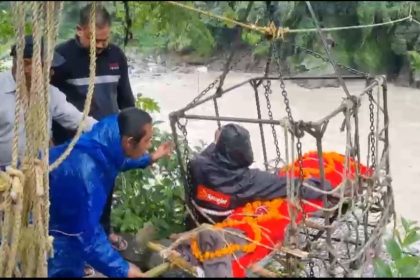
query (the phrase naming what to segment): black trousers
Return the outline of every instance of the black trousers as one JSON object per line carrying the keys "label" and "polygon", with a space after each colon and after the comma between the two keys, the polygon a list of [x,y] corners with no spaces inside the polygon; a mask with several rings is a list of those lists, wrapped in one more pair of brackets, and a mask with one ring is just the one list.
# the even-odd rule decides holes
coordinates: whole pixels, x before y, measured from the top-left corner
{"label": "black trousers", "polygon": [[107,235],[108,237],[111,232],[111,211],[113,199],[114,185],[109,195],[106,203],[104,207],[100,222],[103,227],[105,232]]}

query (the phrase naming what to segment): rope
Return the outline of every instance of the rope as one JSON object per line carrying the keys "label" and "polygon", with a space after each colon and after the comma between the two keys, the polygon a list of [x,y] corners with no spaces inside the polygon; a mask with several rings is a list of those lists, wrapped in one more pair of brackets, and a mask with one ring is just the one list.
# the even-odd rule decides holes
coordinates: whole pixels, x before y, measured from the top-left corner
{"label": "rope", "polygon": [[[28,130],[30,137],[27,142],[32,145],[31,149],[26,149],[28,152],[27,158],[29,161],[29,168],[27,177],[36,179],[27,184],[25,194],[31,193],[32,198],[28,198],[29,208],[33,218],[34,228],[34,237],[38,242],[31,246],[31,250],[35,257],[35,273],[36,277],[42,277],[42,275],[47,275],[47,267],[44,265],[45,245],[48,234],[44,233],[45,225],[42,208],[43,204],[43,176],[42,165],[37,158],[37,152],[44,152],[45,148],[45,143],[48,138],[48,124],[47,117],[48,105],[45,101],[49,88],[45,86],[45,75],[49,73],[49,63],[43,67],[42,62],[41,46],[42,34],[45,29],[46,19],[46,2],[34,2],[32,4],[34,51],[32,59],[32,78],[30,100],[31,98],[31,105],[29,109],[32,115],[27,123],[29,124]],[[49,38],[44,38],[44,51],[48,44]],[[36,120],[41,120],[41,125],[35,125]],[[45,58],[51,57],[51,53],[46,53]],[[42,154],[43,163],[46,155]],[[27,275],[31,272],[26,271]]]}
{"label": "rope", "polygon": [[[291,29],[287,27],[278,27],[271,21],[267,26],[263,27],[252,24],[244,23],[227,17],[214,14],[210,12],[206,11],[174,1],[165,1],[169,4],[173,5],[192,11],[235,25],[241,26],[241,27],[249,30],[258,32],[270,36],[274,39],[283,39],[285,34],[292,33],[311,33],[318,32],[317,28]],[[324,32],[328,32],[359,29],[377,27],[381,26],[392,25],[399,22],[410,21],[416,21],[420,24],[417,20],[413,19],[410,9],[410,15],[403,18],[388,21],[380,23],[361,25],[347,26],[327,28],[322,28],[321,31]]]}
{"label": "rope", "polygon": [[9,188],[10,188],[4,195],[5,204],[4,219],[2,226],[2,240],[0,248],[0,274],[1,276],[5,275],[6,270],[6,266],[8,266],[9,244],[10,236],[12,236],[11,232],[13,228],[11,222],[13,219],[13,209],[11,201],[16,189],[18,177],[15,176],[14,171],[17,165],[19,155],[18,148],[18,144],[19,124],[21,117],[22,97],[25,93],[26,86],[24,73],[23,70],[23,57],[25,12],[23,2],[15,2],[12,6],[12,13],[15,20],[15,29],[17,36],[16,48],[17,62],[16,77],[17,83],[16,94],[15,115],[14,134],[12,150],[12,167],[5,172],[11,177]]}
{"label": "rope", "polygon": [[[63,1],[57,2],[59,1],[52,2],[47,2],[47,23],[46,27],[47,39],[47,48],[46,46],[47,54],[45,63],[46,65],[46,73],[44,77],[44,85],[46,89],[45,104],[50,104],[50,96],[49,92],[50,82],[50,67],[54,52],[54,46],[58,36],[59,24],[59,20],[61,16],[63,5]],[[44,141],[44,157],[43,166],[45,167],[44,178],[44,191],[43,196],[44,200],[43,205],[44,205],[43,212],[44,228],[43,232],[44,236],[48,236],[49,230],[49,209],[50,205],[49,194],[49,174],[48,170],[49,158],[49,138]],[[52,236],[44,244],[44,251],[52,256]],[[44,117],[46,121],[50,119],[49,110],[45,110]],[[46,127],[43,135],[49,135],[49,129]],[[47,256],[43,256],[43,260],[47,260]]]}
{"label": "rope", "polygon": [[94,93],[94,86],[96,71],[96,6],[96,2],[92,0],[92,8],[90,12],[90,30],[91,34],[90,39],[90,60],[89,71],[90,69],[89,80],[88,91],[83,112],[83,116],[82,120],[79,125],[75,136],[74,136],[64,152],[56,161],[49,166],[49,172],[53,171],[56,168],[69,156],[72,150],[82,134],[83,130],[85,126],[86,119],[89,113],[91,105],[92,98]]}
{"label": "rope", "polygon": [[[24,37],[24,27],[25,21],[24,8],[23,4],[15,3],[12,7],[12,11],[13,17],[16,21],[15,25],[17,26],[16,31],[17,36],[16,49],[17,68],[16,69],[16,84],[17,86],[15,96],[15,120],[19,120],[21,116],[22,98],[23,95],[26,95],[26,81],[23,69],[23,59]],[[14,134],[12,152],[12,166],[17,168],[18,156],[19,128],[20,121],[16,121],[14,125]]]}
{"label": "rope", "polygon": [[[6,168],[6,172],[2,174],[5,205],[4,218],[2,226],[2,237],[0,251],[0,276],[5,277],[19,276],[32,277],[46,277],[48,273],[47,254],[52,251],[52,237],[48,236],[49,211],[48,180],[49,116],[49,74],[58,28],[58,19],[61,13],[62,3],[32,1],[29,5],[24,2],[17,2],[12,4],[12,9],[15,21],[15,26],[17,37],[16,78],[16,101],[14,134],[12,152],[12,166]],[[31,9],[34,44],[32,62],[32,73],[30,89],[28,89],[23,69],[23,59],[24,35],[26,8]],[[26,140],[24,157],[19,159],[19,140]],[[46,50],[43,62],[41,58],[41,37],[46,34],[45,40]],[[19,139],[20,124],[24,121],[25,139]],[[41,160],[37,159],[41,151]],[[20,168],[16,169],[19,160]]]}

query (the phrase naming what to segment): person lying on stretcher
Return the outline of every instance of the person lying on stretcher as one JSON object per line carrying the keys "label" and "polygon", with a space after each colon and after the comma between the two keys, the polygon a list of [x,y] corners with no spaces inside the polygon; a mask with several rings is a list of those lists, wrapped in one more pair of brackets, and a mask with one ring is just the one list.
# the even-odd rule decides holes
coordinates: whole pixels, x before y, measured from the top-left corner
{"label": "person lying on stretcher", "polygon": [[[250,133],[243,127],[236,124],[227,124],[217,131],[215,142],[211,144],[203,151],[192,159],[189,166],[192,178],[191,202],[198,212],[198,223],[209,223],[207,216],[215,222],[221,222],[237,208],[255,200],[266,201],[287,196],[287,178],[261,170],[250,168],[253,161],[253,152],[250,140]],[[322,194],[308,187],[308,185],[320,189],[331,191],[331,186],[327,181],[322,188],[320,181],[314,177],[304,180],[302,188],[299,189],[301,197],[305,199],[316,199],[322,197]],[[195,225],[191,218],[187,218],[187,228],[192,229]]]}

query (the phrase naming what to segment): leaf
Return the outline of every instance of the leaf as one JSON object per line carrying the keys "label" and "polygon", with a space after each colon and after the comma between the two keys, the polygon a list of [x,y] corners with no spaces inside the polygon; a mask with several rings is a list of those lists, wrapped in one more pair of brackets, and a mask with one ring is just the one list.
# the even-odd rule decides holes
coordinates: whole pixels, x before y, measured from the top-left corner
{"label": "leaf", "polygon": [[407,220],[405,218],[401,217],[401,221],[403,226],[406,233],[408,233],[409,229],[409,224]]}
{"label": "leaf", "polygon": [[404,256],[404,257],[396,261],[395,264],[396,267],[398,272],[398,277],[418,277],[420,272],[420,262],[419,257],[408,256]]}
{"label": "leaf", "polygon": [[375,275],[377,277],[383,278],[384,277],[393,277],[393,275],[390,266],[385,263],[384,261],[380,259],[375,259],[373,265],[374,263],[374,267]]}
{"label": "leaf", "polygon": [[415,231],[410,231],[406,237],[405,237],[403,242],[402,245],[403,247],[407,247],[414,243],[415,243],[420,240],[420,234]]}
{"label": "leaf", "polygon": [[400,233],[397,229],[395,232],[395,237],[396,235],[399,245],[403,246],[401,245],[403,244]]}
{"label": "leaf", "polygon": [[244,32],[242,35],[242,39],[249,44],[249,45],[254,46],[259,42],[261,41],[261,35],[258,34],[254,32]]}
{"label": "leaf", "polygon": [[394,261],[400,259],[401,257],[402,252],[400,247],[394,239],[391,239],[386,242],[386,245],[388,252],[391,256]]}

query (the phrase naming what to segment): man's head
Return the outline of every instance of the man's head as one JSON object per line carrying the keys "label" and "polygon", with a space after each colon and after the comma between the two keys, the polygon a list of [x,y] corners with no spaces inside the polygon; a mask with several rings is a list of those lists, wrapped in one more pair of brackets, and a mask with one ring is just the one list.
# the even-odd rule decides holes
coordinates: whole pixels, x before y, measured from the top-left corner
{"label": "man's head", "polygon": [[126,156],[134,159],[142,156],[145,152],[151,148],[151,142],[153,134],[152,119],[150,115],[146,112],[137,108],[128,108],[121,111],[118,116],[118,122],[121,138],[122,145],[124,152]]}
{"label": "man's head", "polygon": [[[24,65],[24,73],[26,78],[26,82],[29,90],[30,87],[32,71],[32,61],[33,55],[34,41],[32,35],[26,35],[25,38],[25,44],[23,53]],[[10,54],[13,58],[13,62],[12,71],[14,78],[15,76],[17,64],[17,60],[16,45],[13,45]],[[64,58],[58,54],[54,53],[52,62],[51,63],[51,67],[57,67],[64,63]],[[45,40],[41,39],[41,60],[43,64],[44,57],[44,41]],[[52,68],[50,74],[52,74]]]}
{"label": "man's head", "polygon": [[[109,43],[111,28],[111,17],[107,10],[102,6],[96,6],[95,14],[96,12],[96,53],[99,54],[105,49],[106,49]],[[83,8],[80,12],[79,22],[76,29],[76,33],[79,39],[80,44],[85,48],[90,48],[90,37],[91,33],[90,26],[90,14],[92,5],[90,4]]]}
{"label": "man's head", "polygon": [[235,124],[228,124],[223,126],[216,141],[216,146],[215,151],[223,157],[223,161],[229,166],[233,168],[240,168],[247,167],[251,165],[253,161],[253,152],[250,139],[250,135],[247,129],[239,125]]}

